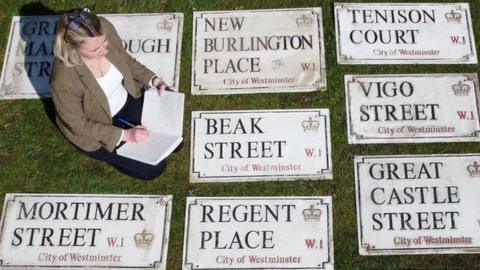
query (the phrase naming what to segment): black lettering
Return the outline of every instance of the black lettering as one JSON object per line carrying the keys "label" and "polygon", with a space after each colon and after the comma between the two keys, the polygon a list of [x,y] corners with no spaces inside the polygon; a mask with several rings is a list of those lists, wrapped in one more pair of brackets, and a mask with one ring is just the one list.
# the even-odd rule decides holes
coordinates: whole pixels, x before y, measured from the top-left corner
{"label": "black lettering", "polygon": [[210,205],[202,205],[202,221],[200,222],[204,223],[208,221],[206,221],[207,216],[209,220],[208,222],[214,222],[214,221],[211,216],[211,214],[213,211],[213,207]]}
{"label": "black lettering", "polygon": [[22,239],[23,229],[21,228],[15,228],[14,233],[13,231],[14,236],[14,240],[13,238],[11,244],[13,246],[20,246],[22,243]]}

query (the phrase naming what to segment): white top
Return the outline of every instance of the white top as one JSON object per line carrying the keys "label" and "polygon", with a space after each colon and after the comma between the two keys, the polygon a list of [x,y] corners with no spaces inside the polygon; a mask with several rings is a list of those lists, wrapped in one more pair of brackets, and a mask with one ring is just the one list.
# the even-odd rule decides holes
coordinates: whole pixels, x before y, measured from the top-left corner
{"label": "white top", "polygon": [[111,64],[110,68],[104,76],[96,79],[102,89],[107,98],[110,110],[111,116],[113,116],[120,111],[120,110],[124,105],[127,101],[128,93],[122,84],[123,76],[115,66]]}

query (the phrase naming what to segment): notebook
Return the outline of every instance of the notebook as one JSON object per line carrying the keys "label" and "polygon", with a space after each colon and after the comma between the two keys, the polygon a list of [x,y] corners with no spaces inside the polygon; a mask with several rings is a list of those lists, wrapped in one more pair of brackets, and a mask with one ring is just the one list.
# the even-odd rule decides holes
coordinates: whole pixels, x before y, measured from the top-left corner
{"label": "notebook", "polygon": [[183,140],[183,123],[184,101],[184,94],[179,92],[167,91],[161,96],[158,94],[158,90],[152,88],[144,93],[144,101],[142,113],[142,125],[146,127],[150,132],[149,138],[145,141],[140,143],[136,143],[128,142],[123,145],[117,150],[117,154],[149,164],[155,165],[172,153],[175,149]]}

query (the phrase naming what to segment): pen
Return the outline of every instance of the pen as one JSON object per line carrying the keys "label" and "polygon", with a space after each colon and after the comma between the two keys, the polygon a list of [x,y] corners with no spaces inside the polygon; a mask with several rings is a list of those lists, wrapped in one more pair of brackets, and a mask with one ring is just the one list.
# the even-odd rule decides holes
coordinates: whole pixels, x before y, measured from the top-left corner
{"label": "pen", "polygon": [[[165,87],[165,91],[168,91],[173,92],[174,90],[167,86]],[[161,96],[161,92],[159,91],[158,90],[158,95]]]}
{"label": "pen", "polygon": [[121,118],[117,118],[119,122],[120,121],[122,123],[127,125],[133,128],[137,127],[136,126]]}

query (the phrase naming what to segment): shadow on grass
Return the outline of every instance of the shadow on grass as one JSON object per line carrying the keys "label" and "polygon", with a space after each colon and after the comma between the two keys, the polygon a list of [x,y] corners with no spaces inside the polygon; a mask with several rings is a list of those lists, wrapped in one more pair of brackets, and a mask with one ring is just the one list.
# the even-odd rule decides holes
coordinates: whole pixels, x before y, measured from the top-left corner
{"label": "shadow on grass", "polygon": [[40,2],[34,2],[22,6],[20,10],[20,33],[25,45],[22,49],[24,54],[23,65],[24,71],[27,73],[33,88],[41,98],[44,109],[50,121],[56,126],[55,117],[55,110],[53,102],[49,95],[49,80],[52,68],[53,58],[53,46],[56,33],[56,24],[46,21],[32,19],[22,18],[23,17],[45,15],[57,15],[57,13]]}

